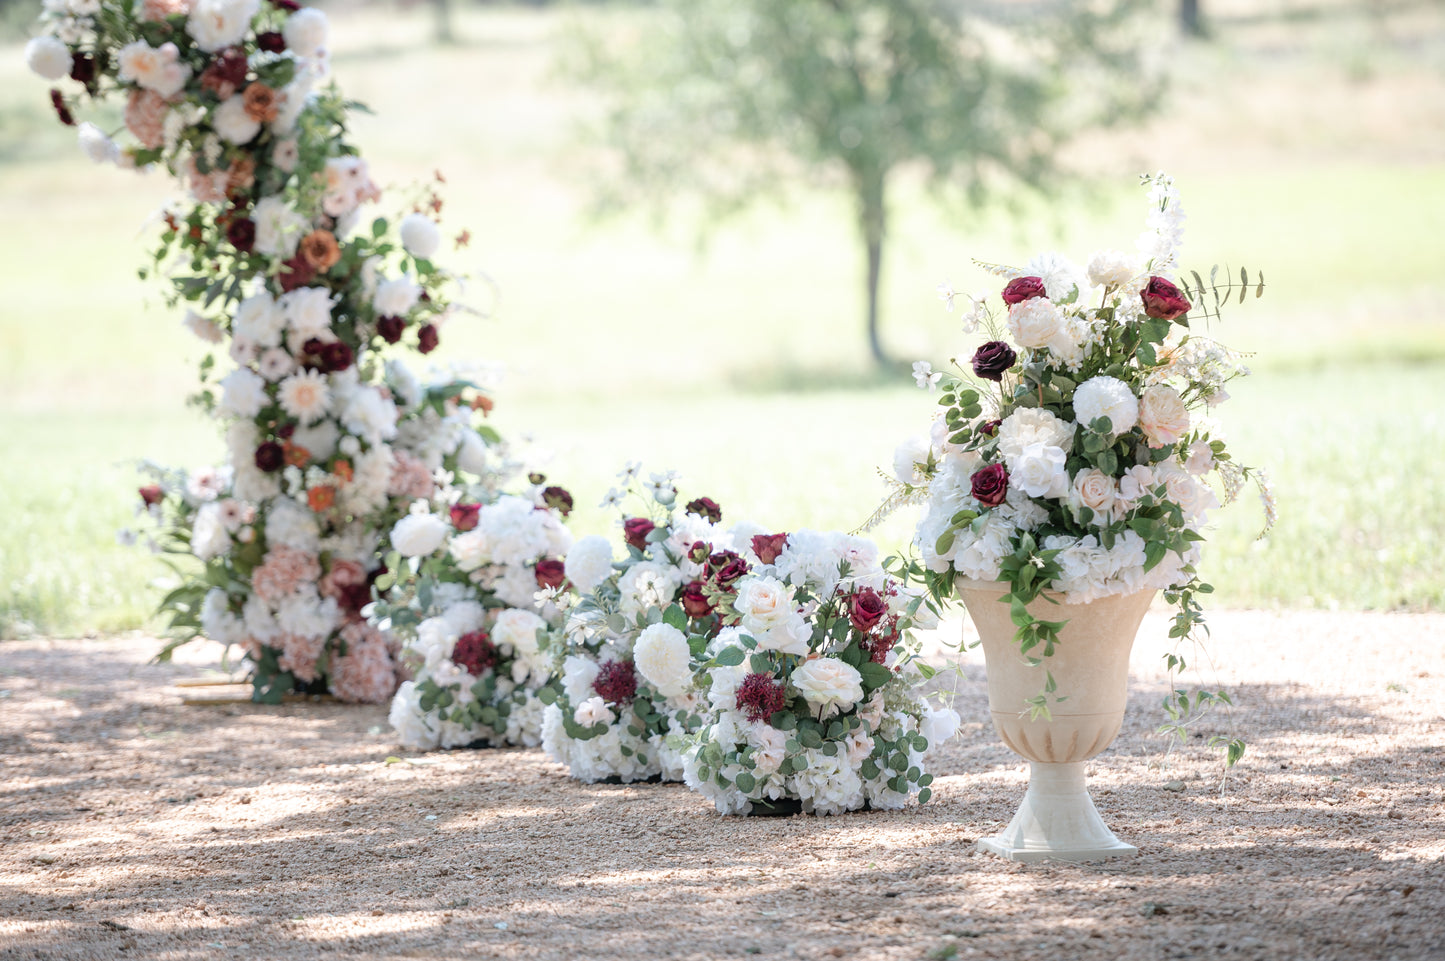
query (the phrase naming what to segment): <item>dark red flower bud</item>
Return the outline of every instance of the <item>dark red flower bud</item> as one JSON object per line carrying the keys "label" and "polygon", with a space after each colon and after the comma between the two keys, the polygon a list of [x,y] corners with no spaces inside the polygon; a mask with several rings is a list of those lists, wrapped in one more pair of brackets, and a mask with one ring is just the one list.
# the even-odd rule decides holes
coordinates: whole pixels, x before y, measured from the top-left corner
{"label": "dark red flower bud", "polygon": [[971,494],[981,504],[988,507],[996,507],[1005,500],[1008,488],[1008,475],[1004,465],[995,463],[976,472],[971,477]]}
{"label": "dark red flower bud", "polygon": [[993,419],[980,424],[978,428],[978,433],[988,436],[994,436],[1001,424],[1001,419]]}
{"label": "dark red flower bud", "polygon": [[624,537],[627,543],[638,550],[645,550],[647,543],[647,536],[655,529],[655,525],[648,519],[639,517],[626,519],[623,525]]}
{"label": "dark red flower bud", "polygon": [[75,126],[75,121],[65,102],[63,95],[60,90],[52,88],[50,92],[50,99],[60,121],[63,125],[70,126]]}
{"label": "dark red flower bud", "polygon": [[72,62],[70,74],[71,79],[88,86],[94,81],[96,73],[96,62],[90,54],[75,52],[72,56]]}
{"label": "dark red flower bud", "polygon": [[556,510],[564,516],[568,516],[573,508],[574,500],[571,494],[561,486],[549,486],[542,493],[544,502],[548,507]]}
{"label": "dark red flower bud", "polygon": [[478,676],[495,667],[500,658],[498,650],[485,631],[475,631],[462,635],[457,641],[451,657],[453,663],[463,668],[471,675]]}
{"label": "dark red flower bud", "polygon": [[258,446],[254,456],[255,466],[260,470],[268,473],[278,471],[284,466],[285,454],[282,445],[273,441],[267,441]]}
{"label": "dark red flower bud", "polygon": [[163,488],[159,485],[153,485],[140,486],[139,494],[146,506],[149,507],[154,506],[162,501],[164,494]]}
{"label": "dark red flower bud", "polygon": [[751,541],[752,549],[762,564],[773,564],[784,551],[788,536],[787,532],[770,535],[755,535]]}
{"label": "dark red flower bud", "polygon": [[703,582],[695,579],[684,587],[680,600],[685,613],[691,618],[704,618],[713,612],[713,606],[705,595]]}
{"label": "dark red flower bud", "polygon": [[267,31],[257,34],[256,41],[258,49],[271,53],[282,53],[286,48],[285,40],[281,33],[274,31]]}
{"label": "dark red flower bud", "polygon": [[324,344],[319,352],[322,369],[328,372],[338,372],[346,370],[352,365],[354,358],[351,348],[343,342],[338,341]]}
{"label": "dark red flower bud", "polygon": [[387,315],[377,319],[377,332],[388,344],[395,344],[399,342],[407,324],[406,320],[400,317]]}
{"label": "dark red flower bud", "polygon": [[708,562],[714,581],[721,587],[727,587],[748,573],[750,567],[739,555],[730,551],[723,551],[711,555]]}
{"label": "dark red flower bud", "polygon": [[1002,293],[1002,298],[1006,304],[1010,306],[1035,297],[1046,297],[1045,287],[1041,278],[1034,276],[1016,278],[1008,283]]}
{"label": "dark red flower bud", "polygon": [[722,520],[722,511],[719,505],[711,499],[706,497],[702,497],[689,502],[686,506],[686,513],[703,517],[715,525]]}
{"label": "dark red flower bud", "polygon": [[450,517],[452,524],[458,531],[465,532],[475,529],[479,521],[480,504],[459,503],[450,507]]}
{"label": "dark red flower bud", "polygon": [[285,261],[278,277],[279,282],[284,292],[288,292],[311,283],[315,276],[315,269],[305,257],[299,253],[290,259]]}
{"label": "dark red flower bud", "polygon": [[256,225],[252,220],[243,217],[232,220],[226,227],[226,233],[227,239],[236,250],[242,253],[249,253],[253,250],[256,233]]}
{"label": "dark red flower bud", "polygon": [[540,589],[555,588],[561,588],[566,581],[564,562],[556,559],[545,559],[538,562],[535,569],[535,579]]}
{"label": "dark red flower bud", "polygon": [[289,12],[295,12],[301,8],[299,3],[294,0],[270,0],[273,6],[281,10]]}
{"label": "dark red flower bud", "polygon": [[439,336],[436,327],[431,324],[425,324],[418,332],[418,351],[423,354],[427,354],[435,350],[439,343]]}
{"label": "dark red flower bud", "polygon": [[1171,321],[1187,313],[1192,306],[1177,286],[1166,279],[1152,275],[1141,296],[1148,317]]}

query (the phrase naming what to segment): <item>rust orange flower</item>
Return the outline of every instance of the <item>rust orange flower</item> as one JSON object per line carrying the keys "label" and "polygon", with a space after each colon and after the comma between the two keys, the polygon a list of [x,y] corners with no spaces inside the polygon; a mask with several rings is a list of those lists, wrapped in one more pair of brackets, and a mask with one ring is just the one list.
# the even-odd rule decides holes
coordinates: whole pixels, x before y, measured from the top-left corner
{"label": "rust orange flower", "polygon": [[313,512],[321,512],[329,509],[335,504],[335,489],[328,485],[324,485],[309,489],[307,494],[308,504]]}
{"label": "rust orange flower", "polygon": [[303,446],[295,444],[288,440],[283,445],[284,459],[285,465],[303,468],[309,463],[311,456],[310,451]]}
{"label": "rust orange flower", "polygon": [[260,81],[254,81],[247,86],[243,93],[243,108],[248,116],[259,123],[269,123],[275,121],[279,113],[280,100],[276,91]]}
{"label": "rust orange flower", "polygon": [[354,471],[351,463],[348,460],[342,459],[336,462],[331,472],[344,483],[348,483],[352,481],[354,477]]}
{"label": "rust orange flower", "polygon": [[299,249],[306,262],[317,272],[326,272],[340,260],[340,249],[335,237],[329,230],[317,229],[308,234],[300,243]]}
{"label": "rust orange flower", "polygon": [[483,412],[484,416],[489,415],[494,408],[494,401],[490,398],[484,395],[479,394],[472,399],[470,407],[474,410],[479,410]]}

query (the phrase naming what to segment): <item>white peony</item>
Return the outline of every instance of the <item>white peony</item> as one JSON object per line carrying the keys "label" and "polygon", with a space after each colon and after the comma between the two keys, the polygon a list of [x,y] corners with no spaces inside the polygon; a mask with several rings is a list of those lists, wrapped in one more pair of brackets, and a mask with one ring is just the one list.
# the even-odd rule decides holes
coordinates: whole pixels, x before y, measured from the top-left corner
{"label": "white peony", "polygon": [[41,36],[29,40],[24,51],[27,66],[34,72],[46,80],[53,81],[69,76],[72,66],[72,58],[70,50],[64,43],[52,36]]}
{"label": "white peony", "polygon": [[579,704],[593,694],[593,686],[600,671],[598,662],[576,654],[565,657],[562,673],[562,687],[569,701]]}
{"label": "white peony", "polygon": [[404,217],[400,226],[400,236],[404,248],[415,257],[424,260],[430,261],[438,251],[441,243],[441,233],[436,223],[424,214],[412,213]]}
{"label": "white peony", "polygon": [[1140,264],[1135,256],[1113,250],[1104,250],[1095,253],[1088,262],[1087,273],[1089,283],[1097,287],[1106,288],[1123,288],[1141,274]]}
{"label": "white peony", "polygon": [[1063,316],[1051,300],[1040,297],[1033,297],[1010,306],[1008,316],[1008,325],[1015,342],[1024,347],[1037,348],[1046,346],[1059,332],[1063,325]]}
{"label": "white peony", "polygon": [[819,657],[805,661],[794,670],[790,679],[791,684],[817,711],[820,718],[849,709],[863,698],[861,674],[850,665],[834,657]]}
{"label": "white peony", "polygon": [[686,636],[677,628],[665,623],[657,623],[646,628],[637,639],[634,649],[634,666],[665,697],[676,697],[686,692],[692,685],[691,653]]}
{"label": "white peony", "polygon": [[590,727],[597,724],[605,724],[610,725],[617,717],[602,697],[594,695],[582,701],[575,709],[573,719],[579,726]]}
{"label": "white peony", "polygon": [[1076,422],[1088,427],[1099,417],[1107,417],[1111,424],[1111,433],[1117,435],[1125,433],[1137,423],[1139,408],[1137,399],[1128,385],[1119,379],[1101,374],[1086,381],[1076,389],[1073,398]]}
{"label": "white peony", "polygon": [[134,82],[144,88],[152,90],[163,98],[169,99],[181,91],[190,75],[190,68],[179,61],[179,48],[173,43],[166,43],[157,48],[152,48],[144,40],[137,40],[121,48],[117,54],[117,72],[120,79]]}
{"label": "white peony", "polygon": [[238,368],[221,380],[222,395],[219,405],[220,410],[227,415],[238,418],[254,418],[268,402],[265,380],[254,372],[246,368]]}
{"label": "white peony", "polygon": [[1065,452],[1061,448],[1035,443],[1025,448],[1012,463],[1008,479],[1009,485],[1034,498],[1062,497],[1069,489]]}
{"label": "white peony", "polygon": [[231,547],[231,539],[222,520],[219,506],[213,502],[203,505],[195,516],[190,543],[191,553],[203,561],[209,560],[226,552]]}
{"label": "white peony", "polygon": [[194,0],[186,26],[187,31],[195,40],[198,48],[209,54],[240,43],[246,35],[260,8],[260,0]]}
{"label": "white peony", "polygon": [[1067,452],[1072,449],[1075,430],[1075,425],[1061,419],[1051,412],[1040,408],[1018,408],[1001,422],[997,430],[998,451],[1005,459],[1012,474],[1015,461],[1028,446],[1036,444],[1061,448]]}
{"label": "white peony", "polygon": [[211,126],[222,139],[232,144],[241,145],[248,143],[260,133],[261,123],[253,118],[247,113],[243,98],[239,95],[234,95],[212,109],[210,116]]}
{"label": "white peony", "polygon": [[259,201],[254,208],[253,217],[256,227],[254,250],[264,255],[289,259],[295,252],[302,235],[308,226],[307,220],[293,209],[279,196],[268,196]]}
{"label": "white peony", "polygon": [[78,128],[78,142],[82,150],[90,160],[97,164],[116,163],[120,158],[120,150],[118,145],[98,127],[88,122],[82,122]]}
{"label": "white peony", "polygon": [[373,303],[377,316],[403,316],[410,312],[420,298],[421,288],[408,277],[404,276],[378,283]]}
{"label": "white peony", "polygon": [[299,339],[328,336],[331,330],[333,308],[337,298],[329,289],[322,287],[301,287],[282,295],[277,301],[277,306],[284,315],[287,324]]}
{"label": "white peony", "polygon": [[1161,447],[1177,443],[1189,429],[1190,417],[1187,407],[1176,389],[1167,385],[1155,385],[1145,389],[1139,403],[1138,421],[1151,447]]}
{"label": "white peony", "polygon": [[306,7],[293,13],[287,20],[283,28],[283,35],[288,49],[300,57],[309,59],[324,54],[329,38],[329,23],[325,14],[316,8]]}
{"label": "white peony", "polygon": [[304,426],[309,426],[326,415],[330,404],[330,392],[326,375],[317,370],[301,370],[283,380],[279,386],[278,399],[283,409]]}
{"label": "white peony", "polygon": [[951,708],[934,709],[930,708],[925,713],[920,722],[920,732],[928,742],[929,749],[934,749],[955,735],[961,725],[961,718],[957,711]]}
{"label": "white peony", "polygon": [[414,513],[400,519],[393,528],[390,539],[393,547],[405,557],[421,557],[429,555],[438,549],[446,537],[448,526],[442,519],[431,513]]}

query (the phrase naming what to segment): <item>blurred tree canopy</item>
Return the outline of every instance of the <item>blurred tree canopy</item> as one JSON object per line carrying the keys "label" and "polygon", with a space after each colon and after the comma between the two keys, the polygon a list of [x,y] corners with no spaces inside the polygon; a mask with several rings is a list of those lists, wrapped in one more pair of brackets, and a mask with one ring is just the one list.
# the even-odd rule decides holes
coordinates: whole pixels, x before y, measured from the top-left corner
{"label": "blurred tree canopy", "polygon": [[878,299],[892,179],[904,168],[919,169],[934,189],[977,205],[1012,184],[1047,190],[1061,181],[1060,148],[1081,131],[1142,117],[1158,105],[1162,84],[1145,70],[1149,0],[983,3],[936,0],[661,0],[649,9],[578,25],[561,63],[564,75],[603,97],[604,109],[589,137],[605,146],[616,164],[598,179],[596,201],[601,212],[645,208],[662,217],[679,194],[701,198],[708,223],[799,183],[836,183],[851,192],[866,264],[866,330],[873,359],[888,362],[879,332]]}

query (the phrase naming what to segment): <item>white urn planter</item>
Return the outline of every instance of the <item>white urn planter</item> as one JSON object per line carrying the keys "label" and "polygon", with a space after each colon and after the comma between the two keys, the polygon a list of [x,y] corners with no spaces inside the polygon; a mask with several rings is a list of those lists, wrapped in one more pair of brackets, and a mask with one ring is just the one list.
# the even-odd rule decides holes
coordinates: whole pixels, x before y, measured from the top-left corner
{"label": "white urn planter", "polygon": [[[1053,653],[1041,666],[1030,666],[1018,650],[1009,606],[998,599],[1010,590],[1008,583],[958,579],[956,586],[978,631],[985,652],[990,710],[995,728],[1007,746],[1030,762],[1030,780],[1022,805],[1002,834],[979,841],[979,849],[1019,862],[1046,860],[1090,861],[1137,854],[1137,848],[1118,839],[1103,822],[1086,789],[1084,762],[1109,747],[1121,728],[1127,693],[1129,655],[1138,629],[1156,591],[1110,596],[1082,604],[1052,603],[1040,596],[1028,608],[1037,619],[1066,622]],[[1046,670],[1051,673],[1058,689],[1050,698],[1051,720],[1029,720],[1026,701],[1042,690]]]}

